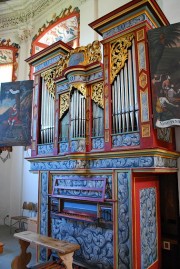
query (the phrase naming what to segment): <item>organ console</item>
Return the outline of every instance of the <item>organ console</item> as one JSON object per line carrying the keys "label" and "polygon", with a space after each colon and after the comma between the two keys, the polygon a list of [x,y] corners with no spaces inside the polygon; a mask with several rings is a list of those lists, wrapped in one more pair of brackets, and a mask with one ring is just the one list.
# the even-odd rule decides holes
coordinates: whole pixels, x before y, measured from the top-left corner
{"label": "organ console", "polygon": [[[106,269],[131,268],[135,269],[156,267],[160,269],[161,257],[161,227],[159,199],[159,182],[165,174],[170,178],[175,176],[177,172],[177,159],[179,155],[175,150],[173,129],[163,130],[154,129],[152,120],[153,114],[152,108],[150,78],[147,30],[167,25],[168,21],[155,0],[134,0],[91,23],[90,27],[102,36],[102,42],[95,41],[85,46],[73,48],[61,41],[55,43],[27,59],[34,71],[34,87],[32,137],[32,155],[29,159],[31,167],[31,172],[39,172],[39,232],[44,235],[79,244],[81,248],[74,254],[74,263],[89,268],[102,268]],[[49,252],[42,246],[39,250],[39,260],[46,260]],[[103,56],[100,54],[103,48]]]}

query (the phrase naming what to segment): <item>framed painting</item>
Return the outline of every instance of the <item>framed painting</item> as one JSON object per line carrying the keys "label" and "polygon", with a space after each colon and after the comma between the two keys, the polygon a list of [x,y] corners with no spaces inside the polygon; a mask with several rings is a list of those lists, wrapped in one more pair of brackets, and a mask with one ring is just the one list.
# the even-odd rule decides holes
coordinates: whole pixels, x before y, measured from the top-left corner
{"label": "framed painting", "polygon": [[161,27],[148,31],[148,38],[150,61],[152,94],[154,126],[157,128],[164,128],[172,126],[180,126],[180,23],[176,23],[168,26]]}
{"label": "framed painting", "polygon": [[0,147],[9,146],[29,146],[31,143],[31,129],[32,107],[33,84],[33,80],[28,80],[26,81],[20,81],[3,83],[1,84],[0,101]]}

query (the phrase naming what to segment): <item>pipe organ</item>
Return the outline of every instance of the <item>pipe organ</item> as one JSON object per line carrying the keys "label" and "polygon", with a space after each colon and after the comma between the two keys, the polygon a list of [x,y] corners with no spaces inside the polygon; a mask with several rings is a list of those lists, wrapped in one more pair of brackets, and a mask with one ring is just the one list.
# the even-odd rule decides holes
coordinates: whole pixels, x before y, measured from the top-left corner
{"label": "pipe organ", "polygon": [[[152,119],[151,89],[147,37],[147,30],[167,25],[168,21],[154,0],[135,0],[93,22],[89,26],[102,36],[102,42],[95,41],[90,44],[73,49],[61,41],[55,43],[27,59],[28,63],[34,68],[34,91],[32,133],[32,155],[29,159],[32,172],[39,172],[39,216],[38,225],[40,233],[46,235],[79,244],[81,248],[75,254],[74,263],[85,268],[117,269],[122,268],[132,269],[149,268],[160,268],[161,260],[161,243],[165,235],[160,233],[161,223],[159,208],[160,181],[163,176],[175,178],[177,171],[177,159],[179,155],[175,150],[173,129],[154,129]],[[39,248],[39,260],[46,260],[49,254],[48,250],[44,248]],[[58,55],[58,62],[52,59]],[[103,47],[103,56],[100,54]],[[52,252],[53,258],[57,255]]]}
{"label": "pipe organ", "polygon": [[[127,58],[127,62],[125,62],[124,66],[117,74],[117,69],[114,70],[116,74],[112,84],[112,120],[113,124],[112,129],[112,134],[125,133],[133,132],[139,130],[138,121],[139,113],[137,98],[136,64],[135,59],[135,45],[133,39],[131,47],[128,51]],[[119,56],[118,49],[120,53],[121,47],[119,44],[123,41],[119,40],[113,43],[111,47],[112,53],[112,62],[116,62]]]}
{"label": "pipe organ", "polygon": [[86,124],[85,119],[85,97],[76,89],[74,89],[70,100],[71,118],[71,138],[85,137],[85,128]]}
{"label": "pipe organ", "polygon": [[42,88],[41,107],[41,130],[40,128],[41,138],[40,143],[42,144],[53,143],[54,135],[54,104],[55,98],[54,93],[49,91],[45,83],[44,78],[42,81]]}

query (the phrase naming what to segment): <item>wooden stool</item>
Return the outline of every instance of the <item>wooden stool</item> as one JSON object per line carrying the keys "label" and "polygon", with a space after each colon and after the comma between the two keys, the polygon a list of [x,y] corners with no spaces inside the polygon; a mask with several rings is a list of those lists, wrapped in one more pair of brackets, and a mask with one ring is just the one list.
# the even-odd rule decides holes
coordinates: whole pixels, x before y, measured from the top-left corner
{"label": "wooden stool", "polygon": [[3,247],[4,245],[1,241],[0,243],[0,253],[3,253]]}

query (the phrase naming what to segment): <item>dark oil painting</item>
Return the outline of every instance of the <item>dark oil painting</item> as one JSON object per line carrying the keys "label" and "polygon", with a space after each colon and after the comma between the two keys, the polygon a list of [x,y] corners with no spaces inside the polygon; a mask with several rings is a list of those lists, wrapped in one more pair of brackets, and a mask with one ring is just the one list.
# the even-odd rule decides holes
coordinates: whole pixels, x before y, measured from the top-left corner
{"label": "dark oil painting", "polygon": [[0,101],[0,147],[7,146],[29,146],[31,143],[31,128],[32,106],[33,82],[31,79],[26,81],[20,81],[3,83],[1,84]]}
{"label": "dark oil painting", "polygon": [[148,38],[149,50],[150,62],[151,78],[152,94],[153,110],[154,126],[157,128],[165,128],[171,126],[180,126],[180,23],[176,23],[168,26],[159,27],[159,28],[148,31]]}

